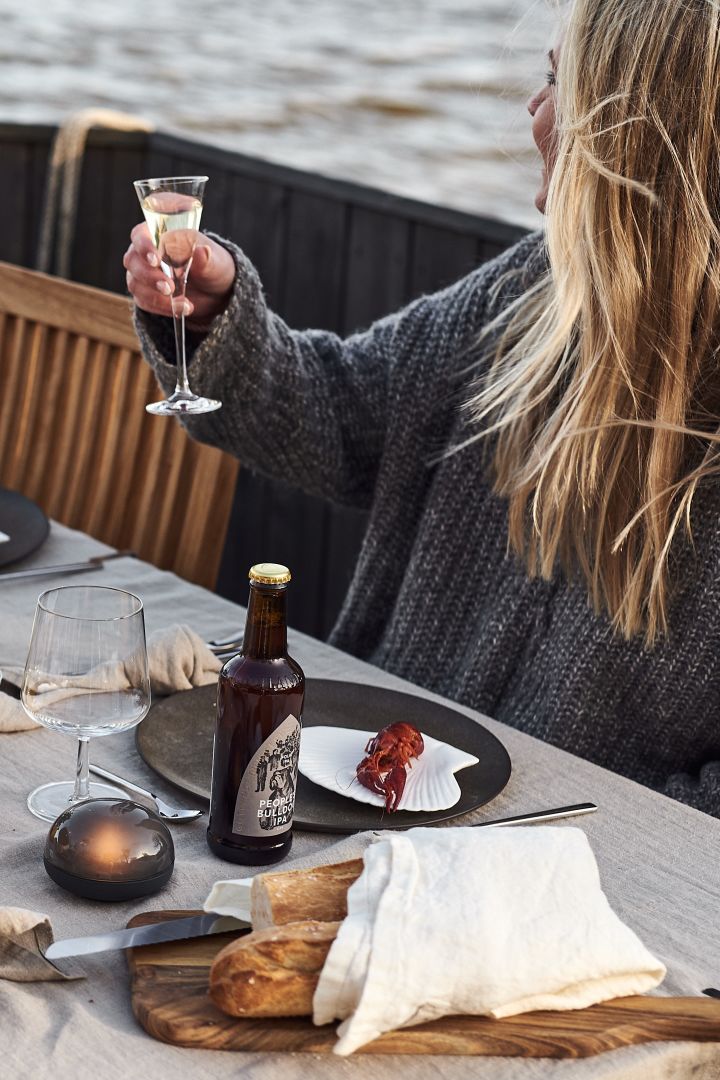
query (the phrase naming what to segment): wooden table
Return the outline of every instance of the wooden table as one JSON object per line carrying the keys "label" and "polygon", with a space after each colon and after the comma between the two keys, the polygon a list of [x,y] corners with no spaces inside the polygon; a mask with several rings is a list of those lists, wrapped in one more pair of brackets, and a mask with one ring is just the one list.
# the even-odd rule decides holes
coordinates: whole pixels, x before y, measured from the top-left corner
{"label": "wooden table", "polygon": [[[256,1079],[350,1076],[366,1080],[398,1077],[488,1080],[587,1080],[682,1080],[719,1080],[720,1044],[675,1043],[633,1048],[574,1062],[508,1059],[358,1057],[347,1061],[316,1055],[249,1055],[183,1050],[152,1041],[137,1025],[130,1008],[123,954],[105,954],[82,961],[87,979],[67,984],[0,984],[1,1073],[9,1078],[72,1077],[132,1078],[231,1077],[246,1069]],[[604,887],[614,909],[669,967],[663,992],[690,996],[720,982],[720,822],[466,709],[467,715],[480,719],[505,743],[514,764],[509,786],[491,805],[468,816],[462,823],[587,800],[598,803],[600,812],[575,823],[586,832],[596,855]],[[192,908],[201,904],[215,878],[237,876],[232,867],[213,858],[205,845],[205,821],[173,829],[178,860],[170,886],[150,902],[108,905],[73,899],[50,883],[40,861],[46,828],[24,806],[28,791],[37,784],[73,775],[74,745],[63,736],[41,729],[22,734],[0,735],[2,835],[0,841],[0,904],[27,907],[50,914],[57,938],[122,927],[132,914],[152,908]],[[75,580],[130,588],[144,599],[149,630],[184,620],[205,636],[227,635],[243,624],[244,612],[221,598],[129,558]],[[372,683],[438,698],[306,636],[290,633],[290,647],[308,675]],[[37,593],[56,582],[45,580],[0,586],[0,668],[24,662]],[[149,773],[135,751],[133,732],[97,740],[91,745],[92,760],[177,798],[177,794]],[[88,537],[54,525],[50,540],[27,564],[54,564],[84,558],[107,549]],[[308,857],[336,838],[296,833],[294,855]]]}

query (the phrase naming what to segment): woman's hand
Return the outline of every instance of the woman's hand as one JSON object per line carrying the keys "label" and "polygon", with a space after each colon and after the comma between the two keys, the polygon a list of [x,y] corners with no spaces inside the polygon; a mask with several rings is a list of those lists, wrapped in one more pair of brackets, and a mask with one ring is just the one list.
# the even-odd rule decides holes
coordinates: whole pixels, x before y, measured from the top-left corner
{"label": "woman's hand", "polygon": [[[205,329],[216,315],[224,311],[230,297],[235,275],[235,264],[229,252],[207,236],[200,235],[194,254],[187,284],[185,314],[189,319],[189,328]],[[143,223],[135,226],[131,233],[131,243],[123,259],[128,289],[138,306],[149,313],[171,317],[172,311],[170,299],[174,285],[161,269],[157,252],[152,243],[147,225]]]}

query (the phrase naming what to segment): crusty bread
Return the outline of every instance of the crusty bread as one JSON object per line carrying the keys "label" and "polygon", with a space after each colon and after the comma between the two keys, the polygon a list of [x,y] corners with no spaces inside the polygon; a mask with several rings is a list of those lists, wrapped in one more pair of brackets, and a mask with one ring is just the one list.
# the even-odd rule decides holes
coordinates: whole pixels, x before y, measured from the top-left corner
{"label": "crusty bread", "polygon": [[251,922],[254,930],[308,920],[324,922],[332,922],[344,919],[347,914],[347,890],[363,871],[363,859],[354,860],[303,870],[295,870],[257,875],[253,880],[251,891]]}
{"label": "crusty bread", "polygon": [[279,1017],[311,1015],[314,992],[327,955],[339,928],[340,922],[319,922],[311,920],[254,931],[227,946],[216,956],[210,971],[209,994],[214,1004],[228,1014],[240,1017]]}

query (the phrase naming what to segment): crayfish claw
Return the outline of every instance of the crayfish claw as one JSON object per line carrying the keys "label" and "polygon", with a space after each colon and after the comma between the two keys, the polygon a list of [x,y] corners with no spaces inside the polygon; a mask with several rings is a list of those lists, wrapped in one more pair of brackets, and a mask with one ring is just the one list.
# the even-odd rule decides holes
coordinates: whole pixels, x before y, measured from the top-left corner
{"label": "crayfish claw", "polygon": [[356,776],[360,784],[368,789],[381,795],[385,795],[385,789],[381,775],[371,758],[365,758],[356,769]]}
{"label": "crayfish claw", "polygon": [[391,812],[396,811],[404,790],[406,779],[406,772],[404,766],[396,766],[389,771],[384,781],[384,791],[386,798],[386,811]]}

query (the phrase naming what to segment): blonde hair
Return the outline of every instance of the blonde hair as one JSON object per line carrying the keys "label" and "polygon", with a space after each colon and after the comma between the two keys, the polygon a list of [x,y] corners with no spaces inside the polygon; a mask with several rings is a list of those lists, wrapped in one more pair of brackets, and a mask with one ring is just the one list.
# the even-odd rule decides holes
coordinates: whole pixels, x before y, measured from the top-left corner
{"label": "blonde hair", "polygon": [[720,138],[720,0],[575,0],[560,49],[556,100],[557,154],[547,199],[547,242],[550,270],[485,328],[480,341],[493,348],[468,404],[477,429],[468,441],[490,436],[495,490],[509,500],[509,547],[524,557],[530,574],[551,578],[556,566],[585,580],[594,610],[608,612],[615,628],[628,638],[643,630],[648,646],[668,631],[668,554],[681,521],[690,532],[690,505],[700,479],[718,469],[715,445],[720,439],[718,332],[720,328]]}

